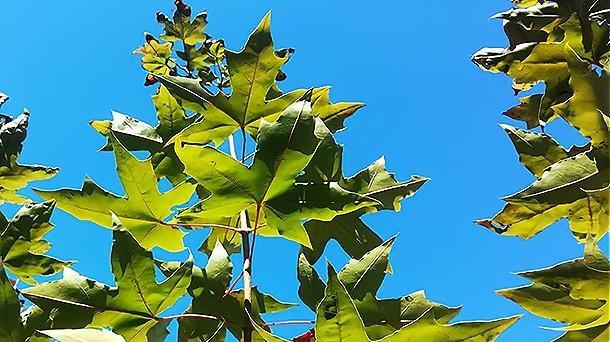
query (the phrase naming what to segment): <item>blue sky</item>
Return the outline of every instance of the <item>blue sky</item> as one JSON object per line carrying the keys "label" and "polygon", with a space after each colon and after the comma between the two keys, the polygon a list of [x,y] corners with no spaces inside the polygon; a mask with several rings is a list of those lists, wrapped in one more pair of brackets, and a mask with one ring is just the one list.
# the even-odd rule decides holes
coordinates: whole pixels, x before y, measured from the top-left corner
{"label": "blue sky", "polygon": [[[582,247],[576,244],[564,221],[527,241],[495,235],[471,223],[476,219],[489,217],[503,206],[500,197],[516,191],[530,183],[533,177],[518,162],[511,144],[497,123],[510,121],[499,113],[517,102],[507,77],[482,72],[469,61],[470,55],[483,46],[506,46],[500,22],[488,17],[511,6],[509,1],[320,1],[224,1],[191,1],[192,8],[208,10],[209,34],[223,38],[230,49],[239,50],[264,13],[272,9],[272,31],[277,47],[294,47],[297,51],[285,70],[289,78],[281,85],[284,90],[332,84],[333,101],[362,101],[368,105],[347,121],[347,129],[337,137],[345,146],[344,166],[350,175],[383,155],[390,169],[405,181],[412,173],[432,178],[415,196],[403,203],[403,212],[368,215],[365,220],[385,238],[401,232],[391,255],[395,274],[387,277],[380,294],[385,297],[398,296],[425,288],[428,298],[451,306],[464,305],[458,320],[487,319],[523,313],[524,317],[499,340],[504,341],[548,341],[558,333],[538,328],[553,323],[533,316],[493,291],[527,283],[510,272],[544,267],[582,255]],[[139,58],[130,53],[143,42],[143,32],[161,33],[155,19],[155,11],[172,12],[172,1],[3,1],[0,5],[0,90],[12,96],[2,112],[16,113],[27,106],[32,113],[28,139],[21,161],[61,167],[61,172],[54,179],[36,184],[39,188],[80,187],[85,174],[106,188],[122,194],[114,169],[113,154],[97,152],[104,140],[87,124],[90,120],[110,118],[112,109],[155,124],[154,111],[150,98],[155,89],[144,87]],[[110,231],[76,219],[58,210],[52,218],[57,227],[48,237],[53,244],[52,255],[79,262],[73,267],[83,274],[108,283],[113,282],[109,267]],[[298,302],[295,273],[297,247],[281,240],[259,239],[254,264],[254,281],[262,290],[288,302]],[[566,145],[584,142],[572,128],[556,120],[548,129]],[[348,260],[336,244],[330,245],[325,256],[339,269]],[[305,308],[289,311],[273,319],[312,318],[312,314]],[[186,240],[195,250],[206,232],[194,232]],[[159,253],[163,258],[185,259],[187,252],[171,255]],[[277,329],[287,335],[302,331],[302,327]],[[206,258],[198,254],[197,261],[203,265]]]}

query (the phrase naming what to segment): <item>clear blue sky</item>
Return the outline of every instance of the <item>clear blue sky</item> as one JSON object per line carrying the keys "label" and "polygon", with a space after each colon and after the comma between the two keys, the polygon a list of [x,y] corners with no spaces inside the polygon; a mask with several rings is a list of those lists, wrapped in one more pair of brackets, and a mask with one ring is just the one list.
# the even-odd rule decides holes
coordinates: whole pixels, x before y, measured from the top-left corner
{"label": "clear blue sky", "polygon": [[[277,47],[294,47],[297,51],[287,68],[283,90],[332,84],[333,100],[362,101],[368,105],[347,122],[348,129],[337,138],[345,145],[345,172],[350,175],[384,154],[389,168],[404,180],[414,173],[432,178],[416,196],[404,202],[403,212],[368,215],[365,220],[385,238],[401,232],[391,256],[395,274],[387,277],[380,295],[399,296],[424,288],[430,299],[449,305],[464,305],[458,320],[489,319],[526,312],[519,307],[495,294],[494,290],[527,283],[510,272],[542,267],[582,255],[582,248],[577,245],[563,221],[528,241],[498,236],[471,223],[474,219],[489,217],[503,206],[499,196],[510,194],[528,184],[533,178],[518,162],[510,142],[497,123],[510,121],[499,114],[515,103],[508,78],[479,71],[468,58],[482,46],[506,46],[500,22],[488,17],[511,6],[509,0],[443,1],[225,1],[190,1],[194,9],[208,9],[211,35],[224,38],[229,48],[239,50],[264,13],[272,9],[272,30]],[[47,189],[66,186],[79,187],[86,174],[108,189],[121,193],[112,154],[97,152],[104,140],[87,125],[90,120],[110,118],[112,109],[154,123],[154,111],[150,99],[154,88],[145,88],[139,58],[130,53],[143,42],[143,31],[159,34],[155,11],[172,12],[172,1],[38,1],[1,1],[0,6],[0,90],[13,97],[2,111],[16,113],[26,105],[32,113],[29,135],[21,161],[61,167],[58,177],[35,185]],[[86,275],[112,284],[109,265],[110,231],[57,211],[52,219],[57,227],[49,236],[53,256],[79,260],[74,268]],[[255,283],[263,290],[289,302],[298,302],[295,273],[296,247],[280,240],[260,239],[255,258]],[[551,323],[526,313],[524,318],[504,334],[500,341],[548,341],[558,333],[537,328]],[[573,129],[558,121],[548,127],[566,145],[584,142]],[[334,243],[327,251],[327,258],[339,269],[347,258]],[[277,318],[309,318],[313,315],[305,308],[288,311]],[[198,231],[186,240],[195,249],[206,234]],[[157,254],[166,258],[184,259],[187,252],[175,255]],[[277,331],[290,334],[301,329],[284,328]],[[196,260],[203,265],[206,257],[198,255]]]}

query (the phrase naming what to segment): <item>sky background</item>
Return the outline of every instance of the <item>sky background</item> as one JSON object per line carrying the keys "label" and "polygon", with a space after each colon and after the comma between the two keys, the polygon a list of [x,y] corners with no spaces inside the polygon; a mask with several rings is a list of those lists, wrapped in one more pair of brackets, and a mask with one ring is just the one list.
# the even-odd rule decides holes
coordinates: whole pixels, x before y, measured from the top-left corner
{"label": "sky background", "polygon": [[[282,83],[282,90],[331,85],[333,101],[362,101],[368,105],[347,121],[347,129],[337,136],[345,146],[344,169],[349,176],[383,155],[389,168],[403,181],[416,174],[432,178],[414,197],[403,202],[403,211],[366,215],[365,220],[384,238],[400,233],[390,257],[395,273],[386,277],[379,297],[398,297],[423,288],[430,299],[451,306],[464,305],[457,320],[490,319],[517,314],[526,315],[501,337],[500,341],[549,341],[559,333],[538,328],[554,324],[529,314],[493,291],[528,283],[511,273],[543,267],[581,256],[582,252],[563,221],[529,240],[499,236],[473,224],[474,219],[490,217],[503,206],[500,197],[515,192],[530,183],[533,177],[520,165],[510,142],[497,123],[511,121],[499,114],[517,102],[507,77],[483,72],[470,62],[470,56],[482,46],[506,46],[500,22],[488,17],[511,6],[509,1],[307,1],[190,1],[194,11],[208,10],[208,34],[224,39],[229,49],[240,50],[252,29],[267,11],[272,10],[272,32],[277,47],[293,47],[297,51],[285,69],[288,79]],[[20,161],[60,167],[62,171],[52,180],[36,183],[37,188],[80,187],[86,174],[107,189],[123,194],[114,169],[114,155],[97,151],[104,141],[87,123],[94,119],[111,119],[111,109],[155,124],[155,113],[150,99],[155,87],[143,87],[144,73],[132,51],[143,43],[143,32],[159,35],[161,30],[154,17],[158,9],[170,15],[173,8],[172,1],[38,1],[1,1],[0,6],[0,90],[12,98],[1,110],[15,115],[25,106],[32,112],[29,135]],[[52,256],[79,261],[73,268],[87,276],[112,284],[109,260],[112,232],[57,210],[52,218],[57,228],[48,235]],[[254,282],[262,290],[288,302],[298,302],[296,274],[297,247],[280,239],[257,239]],[[585,141],[570,127],[557,119],[547,130],[567,146]],[[314,315],[304,307],[273,316],[270,320],[309,319]],[[334,242],[327,249],[326,258],[340,269],[348,259]],[[205,237],[205,230],[188,235],[186,242],[194,251]],[[289,336],[303,331],[305,327],[284,327],[274,331]],[[174,254],[156,253],[160,257],[184,261],[188,252]],[[196,262],[205,266],[205,256],[197,252]],[[181,299],[177,309],[184,309],[189,303]],[[323,270],[324,259],[316,265]],[[15,210],[5,205],[5,213]],[[608,246],[607,237],[600,245]]]}

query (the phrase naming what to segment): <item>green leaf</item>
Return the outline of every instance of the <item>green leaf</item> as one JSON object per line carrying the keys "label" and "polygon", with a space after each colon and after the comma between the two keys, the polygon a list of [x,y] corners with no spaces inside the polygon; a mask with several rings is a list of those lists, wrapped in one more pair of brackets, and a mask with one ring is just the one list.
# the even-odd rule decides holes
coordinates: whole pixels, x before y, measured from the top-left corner
{"label": "green leaf", "polygon": [[182,8],[177,5],[177,8],[174,13],[172,21],[168,17],[161,13],[157,13],[157,21],[164,26],[164,34],[160,37],[168,42],[182,41],[186,44],[193,45],[200,43],[206,40],[207,36],[204,32],[207,25],[207,13],[204,12],[200,13],[191,21],[190,16],[190,8],[187,4]]}
{"label": "green leaf", "polygon": [[160,284],[156,283],[152,254],[141,248],[128,232],[120,230],[120,223],[115,221],[113,250],[111,258],[113,273],[119,290],[110,302],[109,306],[128,307],[133,311],[154,317],[169,308],[184,294],[191,281],[192,260],[188,261]]}
{"label": "green leaf", "polygon": [[608,312],[609,289],[608,278],[610,274],[610,264],[606,256],[593,245],[588,245],[588,250],[584,258],[566,262],[549,268],[522,273],[518,274],[533,281],[530,285],[498,291],[500,294],[517,303],[529,311],[537,315],[567,324],[566,333],[557,341],[581,341],[585,336],[587,341],[602,341],[607,334],[608,326],[610,319]]}
{"label": "green leaf", "polygon": [[448,324],[459,312],[461,307],[448,307],[431,301],[426,298],[423,291],[419,291],[403,297],[388,299],[377,299],[372,293],[367,293],[362,300],[353,300],[361,316],[366,327],[367,335],[372,339],[381,339],[386,336],[390,335],[402,327],[416,320],[430,309],[434,314],[435,319],[442,324]]}
{"label": "green leaf", "polygon": [[[551,224],[564,217],[569,219],[571,229],[577,239],[584,242],[589,236],[599,241],[608,230],[608,206],[608,186],[603,184],[606,180],[607,175],[598,171],[596,164],[584,152],[555,163],[548,167],[542,174],[539,179],[527,188],[504,199],[509,203],[493,219],[476,221],[480,224],[501,234],[526,238],[532,237]],[[588,188],[595,190],[584,190]]]}
{"label": "green leaf", "polygon": [[302,248],[298,258],[297,271],[297,278],[299,282],[298,294],[300,298],[311,310],[315,312],[318,305],[323,298],[324,297],[325,285],[322,281],[317,272],[308,261],[303,252]]}
{"label": "green leaf", "polygon": [[[225,295],[224,291],[217,293],[210,288],[203,285],[195,290],[197,294],[193,299],[191,305],[187,311],[189,313],[210,315],[224,319],[226,323],[209,320],[204,320],[197,318],[183,318],[179,320],[179,340],[190,341],[192,340],[197,341],[218,337],[225,336],[227,328],[236,338],[241,339],[242,328],[246,322],[245,317],[245,309],[243,297],[243,290],[234,291],[229,294]],[[294,306],[294,305],[281,302],[269,295],[261,293],[256,287],[252,287],[252,310],[251,315],[255,321],[262,325],[263,321],[260,315],[266,313],[272,313],[285,310]]]}
{"label": "green leaf", "polygon": [[114,331],[130,341],[162,341],[167,335],[166,327],[172,320],[160,319],[159,315],[174,304],[186,292],[191,280],[192,260],[186,262],[160,284],[156,281],[152,254],[141,247],[128,231],[123,230],[115,216],[114,240],[111,259],[112,269],[118,287],[113,288],[86,278],[69,269],[65,269],[63,279],[42,284],[23,291],[24,296],[49,314],[55,327],[60,328],[77,328],[90,327],[95,328],[112,327]]}
{"label": "green leaf", "polygon": [[[417,336],[426,336],[432,340],[442,341],[442,338],[450,336],[450,341],[465,341],[469,338],[474,338],[482,341],[488,337],[497,335],[515,321],[515,317],[497,321],[462,323],[447,325],[459,312],[460,307],[449,307],[429,301],[421,290],[401,298],[385,299],[377,299],[375,295],[387,270],[388,262],[388,253],[394,239],[393,238],[368,253],[359,260],[351,260],[337,276],[333,270],[329,268],[329,280],[324,298],[325,286],[317,273],[301,253],[298,266],[299,295],[305,304],[318,312],[318,323],[322,319],[320,315],[324,315],[324,329],[329,329],[326,333],[329,337],[333,334],[355,334],[360,337],[363,332],[354,332],[356,318],[367,337],[366,341],[392,339],[399,341],[427,341],[426,337],[418,340]],[[407,332],[391,338],[392,334],[413,324],[423,317],[424,323],[420,322],[421,328],[411,329]],[[349,322],[350,331],[342,331],[344,322]],[[334,287],[330,287],[336,276]],[[340,316],[339,307],[344,308]],[[318,334],[318,340],[325,341]],[[346,294],[337,293],[338,289]],[[428,313],[433,319],[426,317]]]}
{"label": "green leaf", "polygon": [[23,113],[12,120],[9,116],[3,115],[0,120],[0,203],[7,202],[23,204],[29,201],[27,199],[17,194],[16,191],[26,187],[30,182],[48,179],[54,176],[60,169],[34,165],[23,165],[18,163],[17,160],[21,152],[23,142],[26,137],[26,132],[29,121],[29,113],[27,110]]}
{"label": "green leaf", "polygon": [[484,48],[477,52],[472,58],[473,62],[485,70],[493,72],[504,72],[513,79],[513,88],[517,91],[527,90],[536,84],[542,81],[552,84],[557,84],[564,80],[569,78],[569,70],[567,65],[565,44],[561,43],[523,43],[516,46],[513,50]]}
{"label": "green leaf", "polygon": [[0,188],[0,204],[3,204],[5,202],[16,204],[25,204],[30,202],[30,200],[22,195],[16,193],[16,190],[11,190]]}
{"label": "green leaf", "polygon": [[[522,97],[519,104],[505,111],[503,114],[504,115],[512,119],[525,122],[527,124],[527,128],[530,129],[535,128],[540,126],[539,115],[540,117],[539,111],[541,102],[543,95],[541,94],[536,94],[530,96]],[[548,117],[553,116],[546,114],[542,114],[543,117]]]}
{"label": "green leaf", "polygon": [[310,105],[308,101],[302,100],[288,107],[275,123],[262,122],[257,140],[257,148],[252,166],[248,168],[231,157],[209,146],[203,147],[176,143],[176,153],[186,166],[186,172],[212,193],[210,197],[177,215],[174,221],[178,224],[195,222],[203,224],[225,222],[236,216],[241,210],[252,211],[255,222],[265,227],[260,230],[261,234],[275,236],[279,235],[307,246],[311,244],[301,222],[306,219],[331,219],[338,214],[353,211],[374,203],[365,197],[343,190],[335,183],[295,184],[296,178],[305,168],[325,135],[330,134],[322,122],[310,115]]}
{"label": "green leaf", "polygon": [[97,308],[106,309],[106,303],[108,299],[108,292],[110,288],[106,285],[82,276],[70,268],[64,268],[63,277],[59,280],[44,283],[23,290],[22,294],[29,300],[36,304],[35,310],[27,319],[28,330],[37,329],[62,328],[81,328],[89,325],[92,321]]}
{"label": "green leaf", "polygon": [[400,211],[400,203],[403,199],[411,196],[424,184],[429,180],[427,178],[419,176],[412,176],[407,182],[398,182],[395,178],[394,174],[387,171],[385,165],[385,159],[382,157],[363,170],[351,177],[343,180],[338,183],[347,190],[375,199],[381,205],[373,206],[371,211],[386,210]]}
{"label": "green leaf", "polygon": [[[189,286],[189,294],[194,297],[200,296],[203,291],[209,291],[217,295],[223,295],[232,277],[233,267],[232,263],[227,252],[221,244],[217,242],[215,247],[209,258],[205,268],[201,268],[193,266],[191,282]],[[181,267],[181,263],[177,262],[164,262],[158,261],[157,265],[163,274],[167,276],[171,275]]]}
{"label": "green leaf", "polygon": [[[202,80],[173,76],[155,75],[156,79],[166,86],[172,95],[182,100],[186,106],[204,116],[203,120],[195,123],[180,133],[176,139],[186,142],[199,143],[213,142],[218,146],[230,135],[238,130],[244,130],[253,137],[257,136],[258,127],[263,119],[269,122],[275,121],[286,108],[304,95],[307,91],[302,89],[284,93],[277,89],[276,78],[281,68],[289,59],[289,53],[275,51],[270,31],[270,14],[267,14],[252,33],[243,49],[238,52],[226,51],[226,61],[232,89],[230,96],[222,92],[214,94],[202,86]],[[329,100],[329,87],[314,89],[312,100],[313,104],[313,115],[320,117],[332,131],[342,129],[344,119],[350,116],[363,105],[359,103],[342,103],[332,104]]]}
{"label": "green leaf", "polygon": [[569,290],[570,296],[576,299],[604,299],[608,297],[610,286],[607,280],[610,270],[610,264],[606,256],[598,249],[590,244],[589,249],[583,258],[566,262],[547,268],[531,271],[521,272],[517,274],[534,282],[551,285],[564,284],[564,288]]}
{"label": "green leaf", "polygon": [[569,81],[570,88],[572,89],[573,93],[569,100],[560,105],[554,107],[558,114],[563,117],[566,121],[577,129],[584,136],[590,138],[593,146],[599,146],[607,152],[610,139],[610,131],[608,127],[610,126],[610,78],[607,71],[602,71],[600,76],[586,63],[578,58],[575,54],[571,54],[568,63],[571,74]]}
{"label": "green leaf", "polygon": [[329,134],[324,138],[309,164],[299,178],[299,182],[307,183],[326,182],[336,182],[341,188],[375,200],[376,204],[347,214],[336,216],[332,221],[311,220],[306,223],[305,227],[311,240],[312,248],[303,250],[310,263],[315,263],[322,254],[327,243],[332,239],[336,240],[352,258],[359,258],[374,247],[378,246],[383,241],[370,228],[363,223],[360,217],[366,213],[381,210],[400,210],[400,200],[412,196],[428,179],[424,177],[414,176],[406,182],[398,182],[393,174],[386,170],[385,159],[380,158],[367,167],[351,177],[345,178],[342,171],[342,147],[336,143],[333,136]]}
{"label": "green leaf", "polygon": [[311,263],[316,263],[322,255],[326,246],[330,240],[334,240],[338,242],[346,253],[353,258],[359,258],[372,249],[380,245],[383,241],[377,234],[360,219],[362,212],[355,212],[344,215],[340,215],[329,221],[311,220],[305,223],[304,226],[310,239],[312,248],[303,248],[302,251],[304,257]]}
{"label": "green leaf", "polygon": [[[493,340],[502,332],[515,322],[520,317],[513,317],[491,321],[470,322],[458,323],[449,325],[439,324],[434,315],[434,310],[430,308],[411,323],[406,325],[394,333],[375,341],[430,341],[447,342],[470,341],[488,341]],[[374,341],[367,335],[364,324],[354,303],[348,293],[339,280],[334,270],[329,266],[329,279],[326,290],[325,297],[318,307],[315,330],[316,340],[321,342],[352,339],[356,341]]]}
{"label": "green leaf", "polygon": [[[223,297],[230,281],[232,276],[233,266],[228,254],[220,243],[216,243],[214,250],[209,257],[208,262],[205,268],[200,268],[193,265],[192,275],[192,279],[188,289],[189,296],[193,297],[192,304],[186,312],[191,313],[214,315],[219,315],[219,311],[222,313],[221,307],[226,308],[227,303],[235,304],[231,296],[223,301]],[[178,341],[199,341],[199,338],[211,338],[215,335],[219,340],[223,340],[226,333],[226,328],[223,323],[210,320],[204,320],[196,318],[179,318]],[[157,264],[163,274],[168,275],[176,271],[181,265],[177,262],[158,262]]]}
{"label": "green leaf", "polygon": [[568,331],[559,338],[552,342],[577,342],[581,341],[592,342],[603,342],[607,341],[610,337],[610,324],[605,325],[587,329]]}
{"label": "green leaf", "polygon": [[163,141],[162,138],[157,132],[155,128],[147,123],[141,121],[118,112],[112,111],[112,121],[91,121],[91,126],[97,131],[108,138],[108,142],[102,149],[108,151],[112,150],[113,144],[110,135],[112,134],[127,148],[133,150],[158,150]]}
{"label": "green leaf", "polygon": [[[505,20],[515,23],[529,30],[543,30],[547,32],[551,31],[562,21],[566,19],[567,14],[565,10],[562,11],[557,3],[553,2],[547,2],[543,4],[537,4],[539,0],[528,1],[535,6],[529,6],[526,8],[513,8],[507,11],[499,13],[493,16],[493,18]],[[510,33],[507,33],[510,39]]]}
{"label": "green leaf", "polygon": [[567,151],[562,147],[549,135],[525,131],[508,125],[501,125],[513,143],[518,153],[521,163],[531,172],[536,176],[540,177],[546,168],[559,161],[568,157]]}
{"label": "green leaf", "polygon": [[545,0],[511,0],[512,3],[520,7],[527,7],[536,5],[536,4],[545,2]]}
{"label": "green leaf", "polygon": [[100,329],[58,329],[56,330],[43,330],[39,331],[40,334],[61,342],[125,342],[124,338],[108,330]]}
{"label": "green leaf", "polygon": [[0,327],[0,338],[4,341],[14,342],[23,341],[24,337],[24,328],[20,317],[21,306],[17,293],[6,273],[2,264],[0,262],[0,314],[3,318]]}
{"label": "green leaf", "polygon": [[381,285],[389,266],[389,254],[395,240],[394,236],[377,247],[371,250],[358,260],[352,259],[347,264],[339,273],[338,278],[345,287],[352,298],[361,299],[368,293],[376,295],[377,291]]}
{"label": "green leaf", "polygon": [[275,84],[275,78],[282,66],[288,61],[289,57],[276,54],[270,31],[270,16],[268,13],[250,36],[243,50],[239,52],[226,51],[226,62],[230,76],[232,91],[230,96],[220,93],[213,95],[200,86],[198,82],[182,78],[157,76],[159,80],[167,87],[172,94],[188,102],[194,103],[199,107],[205,108],[205,119],[215,122],[219,122],[228,127],[228,133],[217,137],[215,141],[222,141],[230,134],[240,128],[245,129],[252,133],[252,129],[256,127],[260,119],[271,115],[277,115],[303,95],[304,91],[296,91],[268,100],[267,95],[269,91]]}
{"label": "green leaf", "polygon": [[334,269],[329,264],[328,269],[328,280],[324,298],[317,308],[315,330],[316,340],[321,342],[342,340],[365,341],[370,341],[365,331],[364,325],[352,301],[345,288],[340,282]]}
{"label": "green leaf", "polygon": [[529,311],[541,316],[558,321],[585,324],[597,319],[601,316],[605,302],[601,300],[576,300],[572,298],[565,291],[543,284],[537,284],[533,284],[525,287],[500,291],[499,293],[505,297],[517,303]]}
{"label": "green leaf", "polygon": [[434,315],[433,310],[429,310],[412,323],[402,328],[395,333],[384,338],[378,341],[387,342],[420,341],[441,342],[482,342],[493,341],[505,330],[515,323],[521,317],[517,316],[489,321],[476,321],[457,323],[449,325],[439,324]]}
{"label": "green leaf", "polygon": [[54,227],[49,221],[55,205],[53,200],[38,204],[27,204],[18,211],[10,222],[0,213],[0,259],[5,267],[26,283],[35,284],[34,275],[51,275],[61,271],[64,267],[69,266],[72,262],[66,262],[44,255],[52,245],[42,238]]}
{"label": "green leaf", "polygon": [[259,325],[257,323],[251,316],[250,319],[252,325],[257,333],[259,334],[263,341],[268,342],[288,342],[288,340],[282,338],[271,333],[263,328]]}
{"label": "green leaf", "polygon": [[[188,292],[193,298],[191,305],[186,313],[204,314],[219,317],[225,320],[226,324],[212,320],[205,320],[198,318],[190,318],[186,317],[179,320],[179,341],[198,341],[213,338],[221,340],[226,334],[227,327],[236,336],[240,336],[242,327],[245,322],[245,309],[243,295],[243,289],[226,294],[232,274],[233,266],[227,252],[218,241],[204,269],[193,266],[193,276]],[[261,314],[282,311],[293,307],[294,305],[281,302],[253,287],[252,292],[252,310],[251,314],[257,322],[262,323]],[[157,262],[163,274],[168,275],[176,271],[181,266],[176,262]]]}
{"label": "green leaf", "polygon": [[111,212],[118,216],[124,226],[138,241],[143,247],[150,249],[157,246],[170,251],[179,251],[185,248],[182,240],[184,233],[162,221],[172,213],[172,208],[189,200],[196,186],[190,182],[184,182],[164,193],[159,192],[157,182],[150,159],[144,160],[139,160],[134,156],[111,134],[111,141],[117,164],[117,171],[122,184],[125,190],[125,196],[121,197],[106,191],[101,188],[90,179],[86,179],[81,189],[63,189],[51,191],[35,190],[44,199],[54,198],[57,202],[57,206],[80,219],[90,221],[108,228],[112,227],[112,217]]}
{"label": "green leaf", "polygon": [[157,112],[157,116],[159,123],[155,131],[162,137],[163,142],[167,142],[173,136],[191,124],[197,116],[187,117],[184,109],[169,92],[166,87],[160,86],[156,95],[152,96],[152,100]]}
{"label": "green leaf", "polygon": [[[225,229],[221,228],[211,228],[210,233],[199,248],[199,250],[209,255],[210,255],[215,247],[216,242],[220,242],[229,254],[238,253],[241,251],[241,236],[238,232]],[[237,218],[231,218],[222,223],[227,226],[236,227],[238,222]]]}
{"label": "green leaf", "polygon": [[352,177],[343,178],[341,168],[341,149],[332,138],[324,140],[300,179],[303,182],[310,182],[334,180],[342,188],[348,191],[359,194],[367,198],[374,199],[377,203],[354,212],[338,216],[329,221],[312,220],[306,223],[305,227],[311,240],[311,249],[305,249],[304,253],[310,263],[315,263],[322,254],[327,243],[332,239],[336,240],[349,255],[354,258],[359,258],[374,247],[379,246],[382,241],[359,217],[366,213],[382,210],[389,210],[400,211],[400,200],[412,196],[424,184],[429,180],[425,177],[415,176],[405,182],[398,182],[393,174],[386,170],[384,158],[380,158],[369,166]]}
{"label": "green leaf", "polygon": [[172,51],[173,45],[171,42],[161,43],[151,35],[147,34],[145,37],[146,43],[141,47],[135,50],[133,54],[139,54],[143,55],[141,59],[142,68],[149,72],[160,75],[168,75],[175,71],[176,65],[172,58]]}
{"label": "green leaf", "polygon": [[[186,68],[189,70],[195,70],[199,71],[199,77],[202,77],[204,82],[207,84],[216,79],[218,87],[227,87],[226,81],[224,78],[228,76],[226,70],[225,65],[222,63],[224,59],[225,49],[223,40],[217,40],[213,41],[207,40],[205,43],[198,47],[194,45],[185,45],[185,50],[176,52],[177,55],[186,62]],[[212,73],[210,67],[214,65],[217,66],[222,74],[222,78],[218,80],[216,75]]]}
{"label": "green leaf", "polygon": [[314,89],[312,97],[312,114],[322,119],[331,132],[335,132],[344,129],[344,120],[355,113],[360,108],[364,107],[364,103],[350,102],[331,103],[330,98],[330,87],[323,87]]}
{"label": "green leaf", "polygon": [[184,168],[171,146],[166,146],[167,141],[177,133],[196,120],[199,116],[193,115],[187,118],[185,111],[169,93],[162,85],[152,99],[157,112],[159,124],[155,127],[139,120],[116,112],[112,113],[113,121],[96,121],[90,122],[93,128],[109,140],[102,150],[112,150],[111,133],[127,149],[131,151],[145,150],[150,152],[154,172],[158,179],[166,178],[175,185],[184,181],[187,177],[183,174]]}

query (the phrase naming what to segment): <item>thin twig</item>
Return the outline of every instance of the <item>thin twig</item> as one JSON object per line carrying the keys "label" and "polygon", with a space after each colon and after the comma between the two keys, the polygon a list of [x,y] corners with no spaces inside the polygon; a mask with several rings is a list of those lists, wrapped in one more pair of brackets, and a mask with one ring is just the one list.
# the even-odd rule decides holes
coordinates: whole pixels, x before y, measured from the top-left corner
{"label": "thin twig", "polygon": [[224,322],[225,320],[221,317],[203,314],[189,313],[185,313],[181,314],[163,317],[158,318],[158,320],[162,321],[173,320],[171,319],[190,318],[198,318],[203,319],[220,321]]}
{"label": "thin twig", "polygon": [[256,152],[251,152],[251,153],[247,155],[244,159],[244,162],[248,160],[253,157],[254,157],[255,153]]}
{"label": "thin twig", "polygon": [[244,271],[242,270],[235,280],[233,282],[225,292],[225,293],[223,296],[223,298],[230,294],[234,289],[243,276],[244,275]]}

